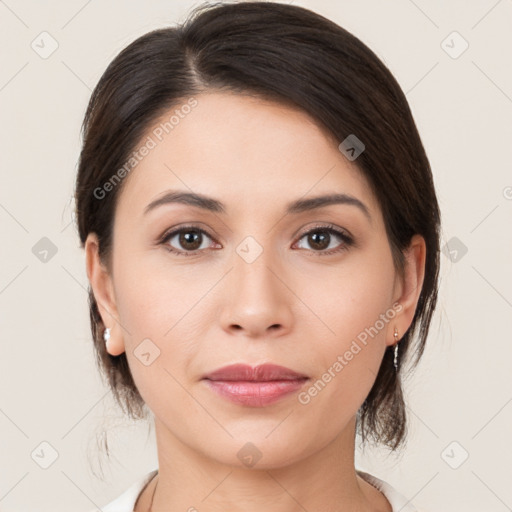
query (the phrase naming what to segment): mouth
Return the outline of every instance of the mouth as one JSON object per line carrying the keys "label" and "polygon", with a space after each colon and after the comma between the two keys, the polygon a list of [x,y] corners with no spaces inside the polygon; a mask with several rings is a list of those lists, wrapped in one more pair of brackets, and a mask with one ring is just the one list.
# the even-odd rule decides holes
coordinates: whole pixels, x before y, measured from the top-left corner
{"label": "mouth", "polygon": [[307,378],[301,378],[299,379],[276,380],[270,381],[230,381],[203,379],[209,388],[221,396],[237,404],[254,407],[263,407],[275,403],[283,398],[299,391],[309,379]]}
{"label": "mouth", "polygon": [[202,377],[212,381],[251,381],[259,382],[280,381],[295,380],[308,378],[308,376],[283,366],[267,363],[253,367],[246,364],[234,364],[222,367]]}
{"label": "mouth", "polygon": [[254,367],[242,364],[226,366],[208,374],[202,379],[208,387],[212,391],[236,404],[254,407],[262,407],[277,402],[283,398],[299,391],[310,378],[303,374],[282,366],[271,364],[265,364]]}

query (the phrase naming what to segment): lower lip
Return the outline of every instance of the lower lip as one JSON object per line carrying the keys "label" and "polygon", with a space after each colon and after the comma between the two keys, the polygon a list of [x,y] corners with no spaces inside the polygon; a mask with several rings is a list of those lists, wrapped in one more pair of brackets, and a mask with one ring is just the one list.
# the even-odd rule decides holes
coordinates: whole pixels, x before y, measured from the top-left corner
{"label": "lower lip", "polygon": [[287,380],[263,382],[247,381],[213,381],[208,379],[204,379],[208,386],[214,391],[233,402],[244,405],[255,407],[262,407],[276,402],[285,396],[295,392],[302,388],[308,379]]}

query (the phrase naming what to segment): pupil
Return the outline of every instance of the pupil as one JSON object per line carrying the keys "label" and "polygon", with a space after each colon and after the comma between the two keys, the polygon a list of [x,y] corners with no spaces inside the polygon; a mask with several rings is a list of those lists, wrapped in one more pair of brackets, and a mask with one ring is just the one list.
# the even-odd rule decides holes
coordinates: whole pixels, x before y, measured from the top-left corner
{"label": "pupil", "polygon": [[[196,231],[187,231],[189,232],[185,232],[180,235],[180,244],[186,248],[194,250],[198,248],[201,244],[196,244],[199,239],[199,233]],[[195,243],[196,246],[194,246],[194,241]],[[192,245],[192,247],[189,246]]]}
{"label": "pupil", "polygon": [[[312,241],[313,239],[312,246],[317,246],[317,248],[323,249],[329,246],[328,241],[326,245],[325,241],[329,239],[327,238],[329,237],[328,233],[321,231],[317,232],[317,233],[321,233],[320,235],[316,234],[316,233],[309,236]],[[317,240],[321,238],[320,242]]]}

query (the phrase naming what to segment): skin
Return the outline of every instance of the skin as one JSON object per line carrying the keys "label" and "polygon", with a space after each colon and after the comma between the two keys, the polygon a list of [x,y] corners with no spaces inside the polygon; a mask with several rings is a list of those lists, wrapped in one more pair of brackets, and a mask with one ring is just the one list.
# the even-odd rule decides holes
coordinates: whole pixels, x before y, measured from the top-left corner
{"label": "skin", "polygon": [[[152,511],[188,510],[191,506],[203,511],[287,512],[309,510],[390,512],[392,507],[382,494],[356,474],[354,463],[355,416],[374,383],[386,346],[394,344],[393,329],[403,334],[412,322],[424,276],[425,241],[416,234],[406,255],[406,272],[403,280],[395,271],[381,212],[361,172],[337,148],[338,143],[305,112],[245,95],[211,92],[197,95],[198,104],[130,173],[120,196],[115,217],[111,273],[98,259],[97,237],[91,232],[86,243],[87,273],[105,325],[112,328],[107,350],[114,356],[125,352],[137,387],[154,415],[160,473],[141,493],[135,510],[147,511],[156,485]],[[206,373],[231,363],[258,364],[271,361],[305,374],[314,382],[349,348],[352,341],[398,301],[402,309],[308,404],[301,404],[294,393],[269,406],[255,408],[234,404],[211,391],[201,379]],[[226,214],[208,212],[194,206],[173,203],[158,207],[145,216],[143,208],[168,189],[191,191],[216,198],[226,205]],[[284,214],[285,205],[292,200],[335,192],[351,194],[368,206],[372,222],[353,205],[333,205],[297,214]],[[157,242],[165,231],[193,222],[206,231],[192,256],[175,255],[166,250],[166,245],[183,252],[191,249],[176,236],[162,245]],[[329,256],[320,252],[345,245],[335,234],[319,249],[304,233],[318,224],[332,224],[349,232],[357,243]],[[243,239],[251,235],[264,250],[254,262],[248,263],[235,251]],[[160,355],[147,367],[133,353],[146,337],[160,349]],[[255,466],[247,467],[236,454],[249,441],[263,454]]]}

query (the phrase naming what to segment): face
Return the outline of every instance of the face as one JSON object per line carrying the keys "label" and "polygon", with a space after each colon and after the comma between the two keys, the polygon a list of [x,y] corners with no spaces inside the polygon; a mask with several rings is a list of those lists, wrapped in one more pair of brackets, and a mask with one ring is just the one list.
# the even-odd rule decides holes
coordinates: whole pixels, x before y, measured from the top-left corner
{"label": "face", "polygon": [[[271,467],[297,460],[322,449],[346,430],[375,381],[386,346],[392,344],[395,325],[403,335],[412,317],[400,302],[404,288],[394,269],[380,209],[360,171],[339,152],[336,142],[304,112],[250,97],[219,92],[196,95],[197,105],[163,136],[160,123],[170,118],[174,109],[148,131],[143,142],[152,147],[126,178],[115,215],[111,273],[100,281],[100,266],[94,263],[94,243],[88,244],[89,274],[106,325],[112,327],[110,352],[114,355],[125,351],[136,385],[166,435],[222,463],[241,465],[237,452],[249,441],[265,456],[260,465]],[[217,369],[234,363],[282,365],[308,377],[295,390],[265,404],[235,402],[213,390],[203,376]],[[216,209],[176,201],[150,205],[172,191],[199,194],[215,200]],[[337,193],[354,199],[342,202],[288,209],[294,202]]]}

